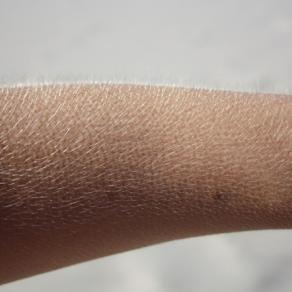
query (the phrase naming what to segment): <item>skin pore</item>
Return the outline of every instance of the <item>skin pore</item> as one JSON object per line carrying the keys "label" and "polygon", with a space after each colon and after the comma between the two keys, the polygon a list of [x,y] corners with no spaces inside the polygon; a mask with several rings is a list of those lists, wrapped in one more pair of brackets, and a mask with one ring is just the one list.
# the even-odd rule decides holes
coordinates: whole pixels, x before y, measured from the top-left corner
{"label": "skin pore", "polygon": [[94,258],[165,241],[206,234],[261,229],[292,228],[292,95],[258,94],[141,85],[71,84],[5,88],[0,91],[0,284]]}

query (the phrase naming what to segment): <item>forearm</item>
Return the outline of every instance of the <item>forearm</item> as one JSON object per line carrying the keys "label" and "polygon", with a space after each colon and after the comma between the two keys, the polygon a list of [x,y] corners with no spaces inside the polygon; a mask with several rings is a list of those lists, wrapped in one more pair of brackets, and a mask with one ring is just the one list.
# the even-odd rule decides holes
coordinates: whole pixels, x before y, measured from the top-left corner
{"label": "forearm", "polygon": [[78,262],[146,245],[173,239],[212,233],[259,229],[292,227],[292,96],[262,95],[174,88],[121,85],[62,85],[52,86],[2,89],[0,96],[0,283]]}

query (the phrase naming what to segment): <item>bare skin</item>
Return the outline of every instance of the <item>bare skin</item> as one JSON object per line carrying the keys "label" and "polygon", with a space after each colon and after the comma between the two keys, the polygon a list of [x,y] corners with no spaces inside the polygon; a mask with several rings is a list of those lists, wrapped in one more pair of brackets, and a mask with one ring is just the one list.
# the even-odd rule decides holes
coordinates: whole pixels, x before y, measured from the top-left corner
{"label": "bare skin", "polygon": [[0,91],[0,284],[94,258],[165,241],[207,234],[248,230],[292,228],[292,96],[244,93],[130,85],[59,85],[53,86],[6,88]]}

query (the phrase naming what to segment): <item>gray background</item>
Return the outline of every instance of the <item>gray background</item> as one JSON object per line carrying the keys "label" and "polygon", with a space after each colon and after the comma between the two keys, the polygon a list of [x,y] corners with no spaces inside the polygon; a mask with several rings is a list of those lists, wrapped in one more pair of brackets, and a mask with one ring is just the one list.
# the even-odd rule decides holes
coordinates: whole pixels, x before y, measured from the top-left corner
{"label": "gray background", "polygon": [[[47,1],[24,1],[0,0],[0,85],[27,84],[44,82],[95,81],[165,84],[253,91],[292,93],[292,0],[253,0],[191,1],[179,0],[75,1],[71,0]],[[163,244],[108,257],[1,286],[0,292],[17,291],[81,291],[126,292],[137,291],[144,292],[161,291],[245,291],[292,291],[292,233],[288,231],[258,231],[200,237]]]}

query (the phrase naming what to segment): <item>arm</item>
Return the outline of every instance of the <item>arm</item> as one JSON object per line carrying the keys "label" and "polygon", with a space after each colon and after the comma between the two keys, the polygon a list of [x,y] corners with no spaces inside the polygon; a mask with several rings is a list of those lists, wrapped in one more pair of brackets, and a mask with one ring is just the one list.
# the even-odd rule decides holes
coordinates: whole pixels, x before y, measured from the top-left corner
{"label": "arm", "polygon": [[128,85],[58,85],[54,86],[7,88],[0,90],[0,282],[6,282],[83,261],[159,242],[204,234],[260,229],[292,228],[292,97],[282,95],[252,94],[164,87],[155,87]]}

